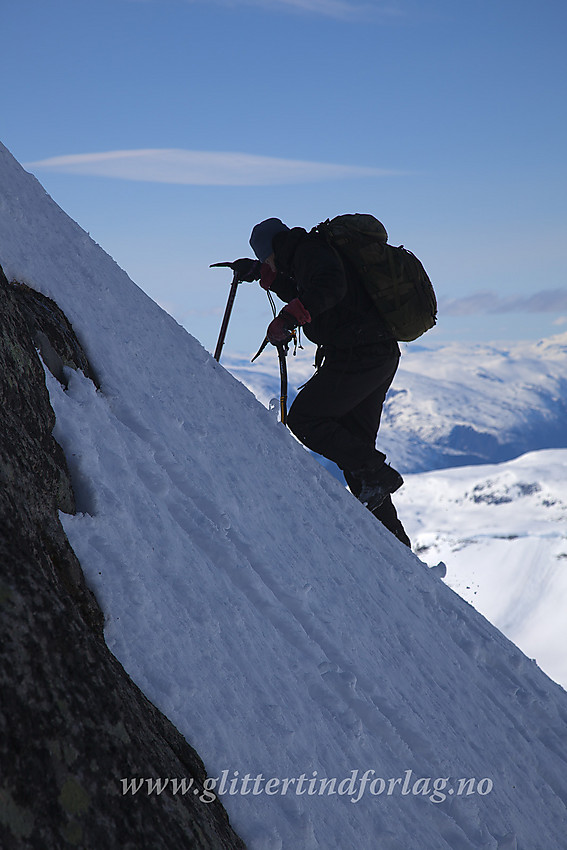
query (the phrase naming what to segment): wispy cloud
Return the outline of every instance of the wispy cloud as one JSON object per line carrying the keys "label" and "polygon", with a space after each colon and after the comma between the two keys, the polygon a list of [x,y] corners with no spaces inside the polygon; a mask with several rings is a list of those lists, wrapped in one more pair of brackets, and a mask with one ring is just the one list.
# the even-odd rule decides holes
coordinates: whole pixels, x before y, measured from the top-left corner
{"label": "wispy cloud", "polygon": [[369,178],[395,175],[403,172],[375,168],[284,159],[231,152],[211,152],[174,149],[150,149],[78,154],[55,157],[25,164],[31,170],[41,170],[130,180],[193,185],[238,186],[254,186],[301,183],[365,177]]}
{"label": "wispy cloud", "polygon": [[[240,6],[254,6],[274,11],[290,11],[314,14],[345,20],[351,19],[358,20],[363,19],[377,12],[388,15],[396,15],[400,13],[394,7],[378,0],[367,0],[363,3],[356,0],[206,0],[206,2],[212,2],[229,7]],[[204,2],[204,0],[188,0],[188,2]]]}
{"label": "wispy cloud", "polygon": [[553,313],[567,310],[567,289],[553,289],[540,291],[529,296],[511,297],[504,298],[494,293],[488,292],[481,292],[464,298],[447,301],[442,306],[443,313],[447,315],[462,316],[483,314],[524,313]]}

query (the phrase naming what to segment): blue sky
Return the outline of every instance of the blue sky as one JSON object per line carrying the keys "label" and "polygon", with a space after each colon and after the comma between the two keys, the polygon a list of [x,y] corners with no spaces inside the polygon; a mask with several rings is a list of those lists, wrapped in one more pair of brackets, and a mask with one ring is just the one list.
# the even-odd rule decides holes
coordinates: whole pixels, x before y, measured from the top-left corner
{"label": "blue sky", "polygon": [[[342,212],[372,212],[385,223],[393,245],[403,243],[421,257],[436,287],[440,304],[439,325],[423,341],[534,339],[567,330],[565,140],[567,136],[566,53],[567,8],[562,0],[535,3],[518,0],[384,0],[101,0],[4,0],[3,15],[2,141],[57,201],[135,280],[211,350],[215,345],[231,273],[208,269],[209,263],[247,255],[249,231],[256,222],[274,214],[290,225],[310,226]],[[226,346],[234,351],[256,350],[271,314],[264,294],[255,286],[244,285],[239,292]]]}

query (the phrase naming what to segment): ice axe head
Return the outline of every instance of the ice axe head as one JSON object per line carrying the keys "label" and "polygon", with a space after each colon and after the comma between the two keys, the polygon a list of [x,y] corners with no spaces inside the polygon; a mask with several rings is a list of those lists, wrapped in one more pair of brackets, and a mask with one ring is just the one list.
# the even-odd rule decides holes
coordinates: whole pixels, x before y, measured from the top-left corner
{"label": "ice axe head", "polygon": [[222,262],[213,264],[209,267],[227,267],[232,269],[239,283],[244,281],[248,282],[252,282],[261,278],[261,268],[262,264],[257,260],[249,258],[241,258],[231,262]]}

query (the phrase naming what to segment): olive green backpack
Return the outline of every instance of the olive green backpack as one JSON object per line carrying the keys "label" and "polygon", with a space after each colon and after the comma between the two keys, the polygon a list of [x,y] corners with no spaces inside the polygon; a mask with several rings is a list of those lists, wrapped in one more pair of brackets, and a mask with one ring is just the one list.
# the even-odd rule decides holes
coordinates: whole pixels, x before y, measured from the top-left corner
{"label": "olive green backpack", "polygon": [[356,271],[377,308],[390,327],[395,338],[400,341],[413,341],[435,325],[437,312],[437,302],[432,284],[423,266],[417,257],[402,246],[396,247],[387,244],[388,235],[386,229],[374,216],[367,214],[349,214],[338,216],[317,225],[313,230],[325,236],[344,262]]}

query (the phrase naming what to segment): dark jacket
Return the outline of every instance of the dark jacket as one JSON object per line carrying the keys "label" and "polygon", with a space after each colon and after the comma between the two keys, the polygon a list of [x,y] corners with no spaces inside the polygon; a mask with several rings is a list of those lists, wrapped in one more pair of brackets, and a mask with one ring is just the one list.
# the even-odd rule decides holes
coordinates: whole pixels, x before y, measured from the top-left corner
{"label": "dark jacket", "polygon": [[351,348],[393,339],[391,332],[377,310],[354,269],[346,265],[322,235],[296,227],[291,230],[278,233],[273,240],[275,262],[278,273],[272,288],[285,303],[298,298],[309,312],[312,320],[303,326],[304,333],[312,341],[318,344],[340,348]]}

